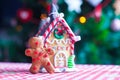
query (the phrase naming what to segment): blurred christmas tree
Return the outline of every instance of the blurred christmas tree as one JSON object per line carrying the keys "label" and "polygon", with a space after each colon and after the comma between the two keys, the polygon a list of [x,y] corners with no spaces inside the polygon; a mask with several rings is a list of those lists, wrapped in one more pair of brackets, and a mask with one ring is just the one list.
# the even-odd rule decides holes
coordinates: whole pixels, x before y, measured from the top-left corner
{"label": "blurred christmas tree", "polygon": [[[1,49],[0,50],[0,60],[5,62],[4,57],[8,59],[7,61],[12,61],[29,62],[29,58],[24,56],[24,50],[27,46],[27,44],[28,38],[35,35],[44,23],[46,21],[48,21],[44,19],[49,15],[51,3],[57,4],[56,5],[59,11],[64,13],[65,17],[64,17],[67,22],[75,34],[80,35],[82,39],[78,42],[75,45],[76,63],[79,64],[120,64],[120,14],[120,6],[119,8],[120,1],[118,0],[51,0],[20,0],[19,3],[23,4],[22,7],[16,9],[16,16],[10,18],[9,23],[10,21],[10,24],[6,26],[10,26],[11,28],[6,27],[5,30],[3,27],[1,31],[5,31],[8,39],[5,38],[5,36],[0,36],[0,41],[1,39],[0,45]],[[7,23],[6,20],[3,22]],[[39,22],[42,21],[41,23]]]}

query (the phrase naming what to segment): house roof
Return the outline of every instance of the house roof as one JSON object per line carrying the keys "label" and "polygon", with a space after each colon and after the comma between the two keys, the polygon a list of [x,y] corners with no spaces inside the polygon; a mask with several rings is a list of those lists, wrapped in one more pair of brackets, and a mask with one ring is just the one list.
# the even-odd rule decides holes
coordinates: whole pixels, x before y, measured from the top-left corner
{"label": "house roof", "polygon": [[63,24],[63,26],[68,34],[69,34],[70,39],[71,37],[72,43],[73,43],[77,41],[75,34],[73,33],[69,26],[64,19],[65,18],[59,17],[58,17],[54,19],[48,27],[43,35],[43,37],[46,44],[46,41],[49,36],[51,32],[55,27],[55,25],[59,22]]}

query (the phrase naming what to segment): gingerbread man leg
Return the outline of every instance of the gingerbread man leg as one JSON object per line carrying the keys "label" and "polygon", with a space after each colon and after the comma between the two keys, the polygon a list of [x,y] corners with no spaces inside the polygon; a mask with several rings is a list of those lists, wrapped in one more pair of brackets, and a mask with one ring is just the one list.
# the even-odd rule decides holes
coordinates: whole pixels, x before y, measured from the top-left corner
{"label": "gingerbread man leg", "polygon": [[49,61],[45,61],[47,62],[43,64],[43,65],[47,71],[48,72],[52,74],[53,72],[54,74],[54,69],[55,71],[54,67],[50,61],[48,60]]}
{"label": "gingerbread man leg", "polygon": [[31,69],[30,67],[30,72],[34,74],[39,72],[39,70],[41,66],[40,62],[39,64],[32,64]]}

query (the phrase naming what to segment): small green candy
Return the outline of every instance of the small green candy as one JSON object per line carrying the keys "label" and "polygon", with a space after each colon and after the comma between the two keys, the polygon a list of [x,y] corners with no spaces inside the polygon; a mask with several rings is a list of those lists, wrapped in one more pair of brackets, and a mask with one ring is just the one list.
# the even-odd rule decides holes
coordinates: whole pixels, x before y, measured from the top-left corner
{"label": "small green candy", "polygon": [[75,56],[76,55],[71,55],[68,59],[68,68],[73,68],[75,64],[74,62]]}

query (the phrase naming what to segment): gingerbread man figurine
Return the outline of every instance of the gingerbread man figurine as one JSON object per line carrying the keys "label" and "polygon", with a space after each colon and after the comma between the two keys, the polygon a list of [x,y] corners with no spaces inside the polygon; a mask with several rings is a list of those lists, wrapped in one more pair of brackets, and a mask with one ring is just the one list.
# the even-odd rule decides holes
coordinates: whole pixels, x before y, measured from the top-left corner
{"label": "gingerbread man figurine", "polygon": [[30,72],[36,74],[34,73],[38,73],[40,68],[43,67],[45,68],[47,72],[52,73],[54,73],[54,69],[55,71],[54,67],[49,58],[49,56],[54,54],[54,51],[50,48],[43,48],[43,46],[42,39],[38,37],[33,37],[29,39],[29,43],[28,43],[30,47],[31,48],[29,48],[25,50],[25,54],[26,56],[30,56],[32,59],[32,65],[30,69]]}

